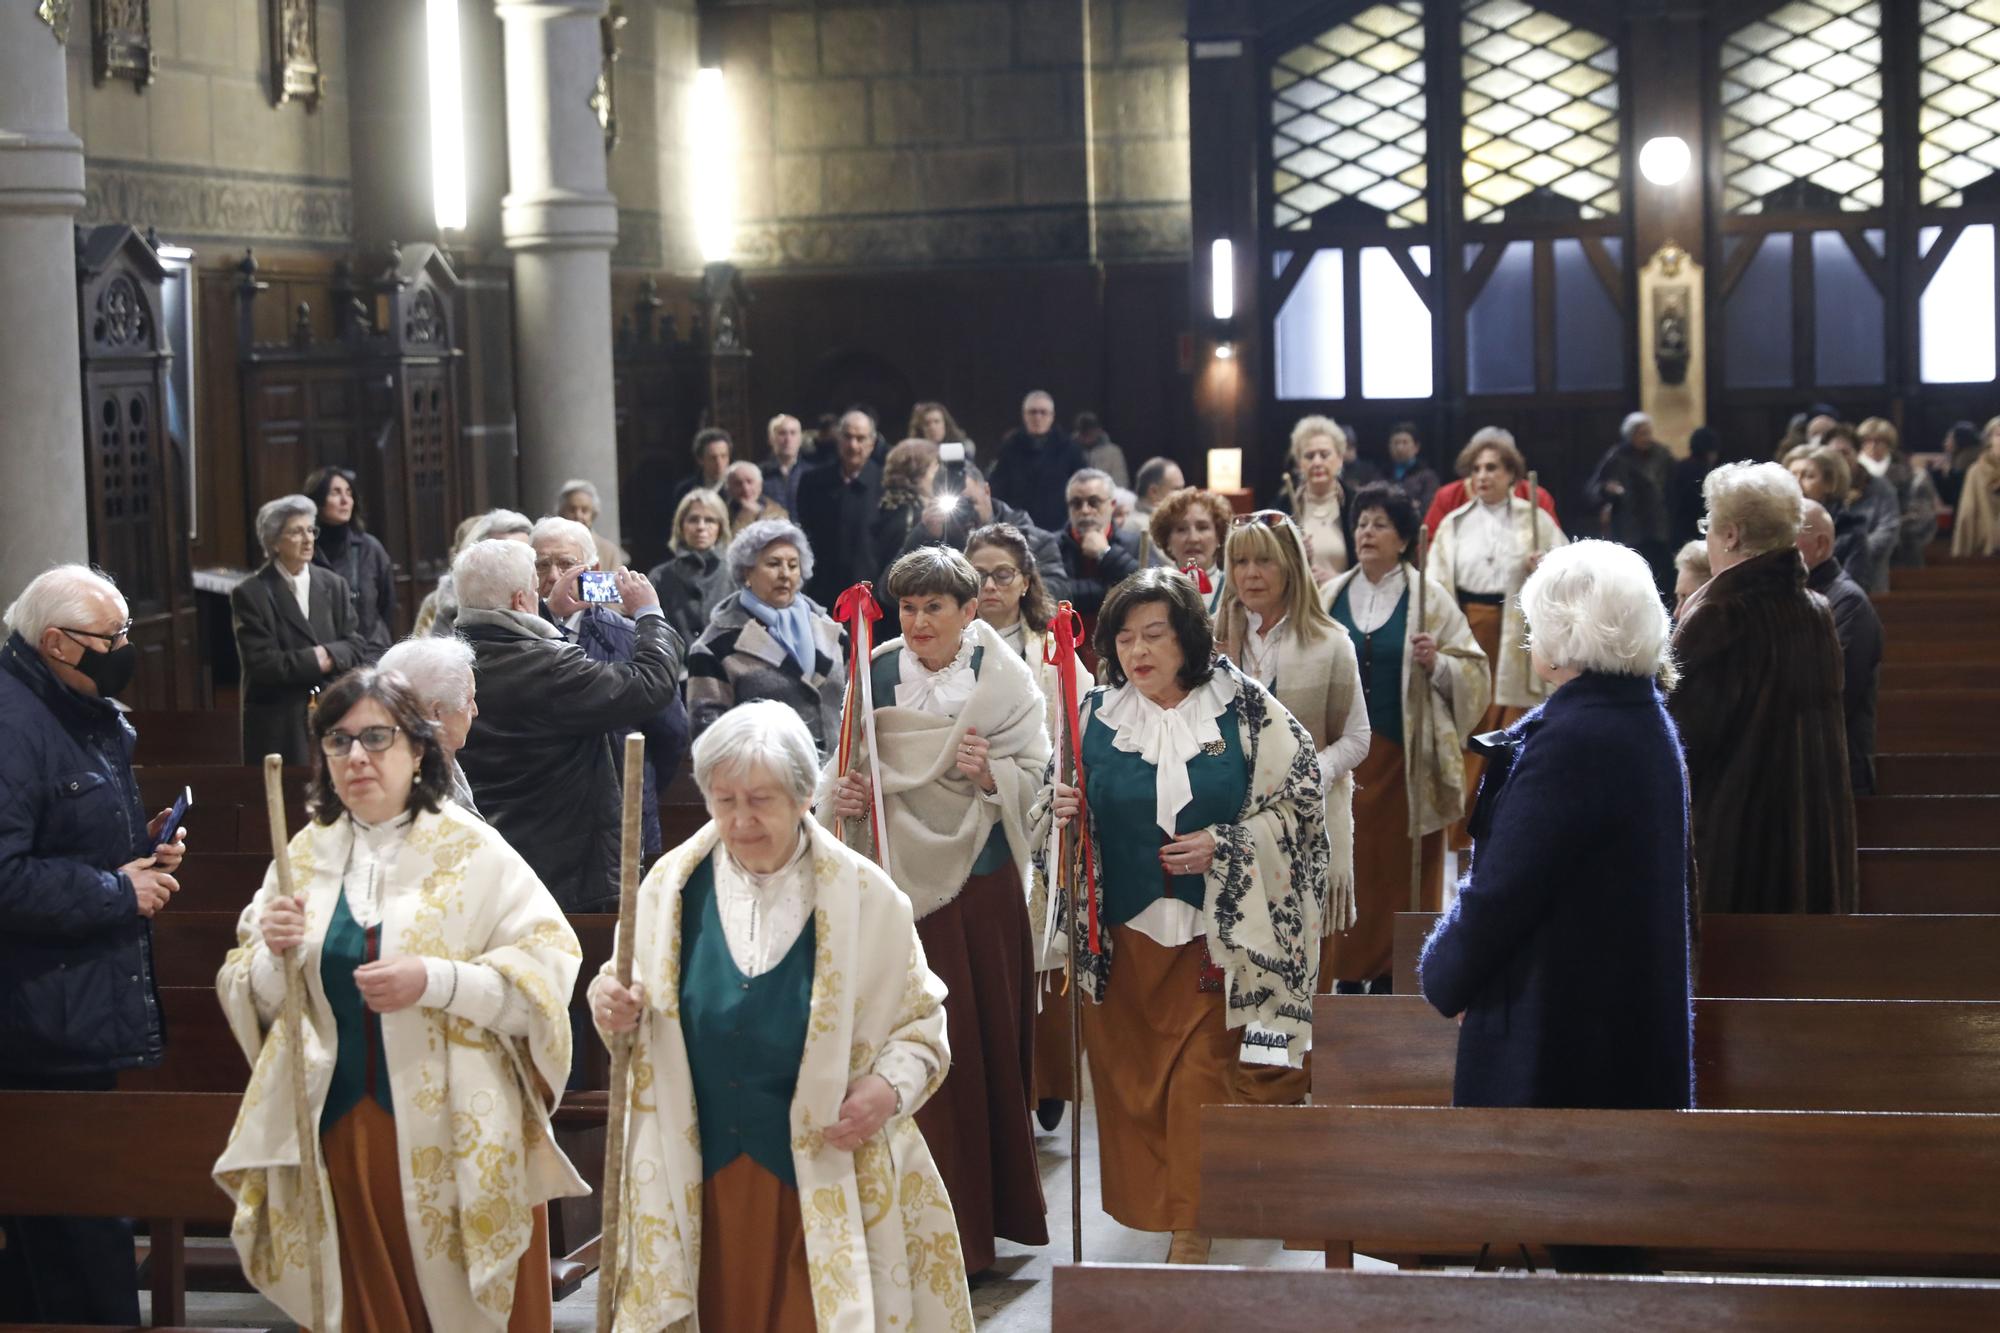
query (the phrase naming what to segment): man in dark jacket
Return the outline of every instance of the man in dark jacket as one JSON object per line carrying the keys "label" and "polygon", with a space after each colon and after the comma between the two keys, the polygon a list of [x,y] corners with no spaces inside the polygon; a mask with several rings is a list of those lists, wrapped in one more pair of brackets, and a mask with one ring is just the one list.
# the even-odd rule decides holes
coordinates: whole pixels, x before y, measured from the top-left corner
{"label": "man in dark jacket", "polygon": [[806,473],[798,482],[795,519],[813,548],[814,573],[806,593],[823,606],[832,607],[841,593],[857,581],[877,579],[881,565],[869,535],[882,501],[882,467],[871,459],[875,444],[875,423],[866,413],[854,409],[840,418],[834,459]]}
{"label": "man in dark jacket", "polygon": [[470,546],[452,565],[460,606],[457,632],[473,646],[477,665],[480,709],[458,758],[482,814],[524,858],[567,912],[616,910],[621,818],[620,766],[605,735],[637,729],[654,719],[674,698],[682,647],[662,615],[655,591],[643,576],[625,570],[615,577],[621,602],[634,615],[634,645],[630,661],[596,662],[540,614],[532,547],[512,541],[485,541]]}
{"label": "man in dark jacket", "polygon": [[1669,508],[1674,457],[1655,441],[1652,420],[1642,412],[1628,414],[1621,426],[1621,440],[1606,453],[1586,485],[1589,502],[1610,513],[1607,537],[1639,551],[1646,559],[1664,599],[1670,595],[1674,580],[1673,557],[1675,550]]}
{"label": "man in dark jacket", "polygon": [[1094,631],[1098,613],[1110,588],[1139,569],[1139,542],[1128,532],[1116,529],[1112,517],[1112,488],[1110,476],[1099,469],[1082,469],[1068,483],[1066,505],[1070,521],[1058,536],[1058,548],[1069,582],[1069,600],[1082,619],[1084,648],[1080,651],[1085,665],[1095,670]]}
{"label": "man in dark jacket", "polygon": [[1833,556],[1834,524],[1823,505],[1807,500],[1797,546],[1807,570],[1807,586],[1828,600],[1843,658],[1843,707],[1851,784],[1855,797],[1875,794],[1874,763],[1879,667],[1883,651],[1883,626],[1868,596]]}
{"label": "man in dark jacket", "polygon": [[779,414],[771,418],[766,430],[770,453],[759,466],[764,478],[764,496],[785,510],[788,516],[795,514],[798,483],[811,464],[802,457],[803,431],[798,418],[785,414]]}
{"label": "man in dark jacket", "polygon": [[[118,1070],[156,1066],[165,1051],[148,919],[169,902],[182,852],[181,841],[159,842],[167,811],[147,823],[131,764],[135,734],[109,700],[129,683],[138,651],[127,641],[127,604],[110,582],[80,565],[53,568],[32,582],[5,614],[8,635],[0,654],[0,885],[0,1090],[110,1091]],[[140,1315],[131,1228],[118,1219],[0,1217],[0,1321],[137,1324]]]}
{"label": "man in dark jacket", "polygon": [[[965,465],[965,490],[957,506],[947,514],[927,510],[921,522],[914,524],[900,551],[884,554],[890,564],[902,555],[926,545],[942,545],[961,551],[974,530],[995,523],[1009,523],[1022,533],[1052,602],[1070,598],[1071,587],[1055,534],[1036,526],[1028,514],[994,499],[990,485],[977,465]],[[877,587],[886,589],[886,569]]]}
{"label": "man in dark jacket", "polygon": [[994,494],[1012,506],[1025,510],[1039,527],[1052,531],[1060,530],[1066,522],[1066,488],[1070,477],[1086,465],[1081,448],[1056,425],[1053,399],[1044,391],[1029,392],[1022,404],[1023,426],[1004,437],[990,472]]}

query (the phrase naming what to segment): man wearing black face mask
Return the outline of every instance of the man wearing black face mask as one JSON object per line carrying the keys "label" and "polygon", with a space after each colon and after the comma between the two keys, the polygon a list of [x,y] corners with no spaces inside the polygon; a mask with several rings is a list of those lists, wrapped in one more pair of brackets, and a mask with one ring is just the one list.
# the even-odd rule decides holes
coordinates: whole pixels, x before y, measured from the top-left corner
{"label": "man wearing black face mask", "polygon": [[[165,1044],[153,969],[149,920],[173,895],[185,842],[164,826],[169,810],[146,821],[131,763],[135,734],[109,700],[129,685],[136,659],[125,600],[108,580],[80,565],[55,567],[32,581],[6,612],[7,637],[0,650],[0,860],[0,1090],[111,1090],[118,1070],[158,1064]],[[119,1220],[0,1216],[0,1322],[138,1323],[137,1282],[130,1226]]]}

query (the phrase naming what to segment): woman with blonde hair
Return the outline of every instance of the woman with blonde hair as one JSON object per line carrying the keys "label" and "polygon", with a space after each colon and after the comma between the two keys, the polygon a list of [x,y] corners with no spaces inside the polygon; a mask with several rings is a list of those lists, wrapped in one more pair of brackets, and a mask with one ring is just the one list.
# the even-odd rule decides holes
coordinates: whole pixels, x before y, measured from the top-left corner
{"label": "woman with blonde hair", "polygon": [[1896,499],[1899,518],[1897,537],[1889,562],[1890,567],[1916,568],[1924,565],[1924,549],[1937,534],[1939,515],[1938,495],[1928,469],[1912,465],[1900,449],[1900,434],[1893,423],[1882,417],[1870,417],[1857,426],[1859,449],[1856,461],[1861,468],[1890,487]]}
{"label": "woman with blonde hair", "polygon": [[1957,556],[1988,556],[2000,554],[2000,415],[1987,421],[1981,433],[1983,450],[1966,471],[1954,515],[1952,534],[1952,555]]}
{"label": "woman with blonde hair", "polygon": [[1205,607],[1212,618],[1220,607],[1224,593],[1224,580],[1222,546],[1233,519],[1233,511],[1227,499],[1211,490],[1189,487],[1171,494],[1156,507],[1148,527],[1154,547],[1165,553],[1172,568],[1184,571],[1192,569]]}
{"label": "woman with blonde hair", "polygon": [[1785,459],[1786,469],[1794,476],[1804,497],[1824,505],[1835,526],[1835,558],[1854,581],[1866,588],[1873,577],[1873,564],[1868,543],[1869,517],[1847,501],[1854,472],[1842,451],[1826,444],[1807,444],[1794,449]]}
{"label": "woman with blonde hair", "polygon": [[674,512],[670,542],[673,555],[651,572],[650,578],[658,590],[664,613],[685,644],[692,645],[706,628],[713,609],[730,591],[730,575],[722,555],[732,533],[728,504],[719,492],[697,486],[682,497]]}
{"label": "woman with blonde hair", "polygon": [[[1261,682],[1309,733],[1316,751],[1329,845],[1327,908],[1320,945],[1320,990],[1332,988],[1332,932],[1353,922],[1354,770],[1366,757],[1372,742],[1356,652],[1347,630],[1326,613],[1308,567],[1304,540],[1294,520],[1268,509],[1237,520],[1226,542],[1227,591],[1216,622],[1219,649],[1248,676]],[[1238,1092],[1245,1101],[1287,1103],[1303,1101],[1309,1089],[1306,1070],[1238,1067]]]}
{"label": "woman with blonde hair", "polygon": [[1308,415],[1295,424],[1290,439],[1286,493],[1282,507],[1293,518],[1310,554],[1313,581],[1322,586],[1346,569],[1350,562],[1347,536],[1343,524],[1344,489],[1341,478],[1346,437],[1341,427],[1325,415]]}
{"label": "woman with blonde hair", "polygon": [[[1475,733],[1494,732],[1510,725],[1547,697],[1549,687],[1530,667],[1518,592],[1545,553],[1568,542],[1549,514],[1512,492],[1526,474],[1526,464],[1510,432],[1489,426],[1476,433],[1468,447],[1473,456],[1466,474],[1468,500],[1445,517],[1436,531],[1428,568],[1432,577],[1454,597],[1486,657],[1492,678],[1491,702]],[[1479,754],[1465,754],[1465,793],[1476,793],[1485,762]],[[1453,823],[1450,841],[1454,851],[1470,846],[1463,821]]]}

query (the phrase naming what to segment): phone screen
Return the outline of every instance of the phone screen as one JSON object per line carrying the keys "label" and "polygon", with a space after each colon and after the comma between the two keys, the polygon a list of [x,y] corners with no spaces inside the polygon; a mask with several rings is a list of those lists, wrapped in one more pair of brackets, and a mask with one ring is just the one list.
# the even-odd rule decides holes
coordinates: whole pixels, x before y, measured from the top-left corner
{"label": "phone screen", "polygon": [[615,604],[621,600],[617,590],[614,575],[603,571],[584,571],[579,576],[579,601],[593,604]]}

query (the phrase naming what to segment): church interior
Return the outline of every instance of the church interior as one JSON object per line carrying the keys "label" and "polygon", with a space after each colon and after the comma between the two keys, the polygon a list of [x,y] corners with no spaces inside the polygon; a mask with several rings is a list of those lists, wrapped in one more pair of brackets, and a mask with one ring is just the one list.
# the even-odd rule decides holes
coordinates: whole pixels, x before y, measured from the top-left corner
{"label": "church interior", "polygon": [[[1365,914],[1371,780],[1397,788],[1381,972],[1306,988],[1311,1090],[1307,1103],[1200,1107],[1200,1260],[1110,1205],[1100,1088],[1031,1131],[1047,1242],[1000,1238],[965,1288],[979,1330],[1395,1327],[2000,1327],[2000,411],[2000,4],[1993,0],[0,0],[0,604],[55,565],[88,564],[117,585],[137,665],[119,698],[146,815],[194,791],[178,894],[148,927],[153,1016],[167,1053],[100,1085],[35,1082],[0,1021],[0,1225],[49,1214],[131,1219],[145,1327],[302,1328],[229,1240],[248,1212],[210,1178],[250,1076],[214,991],[273,861],[269,811],[301,828],[326,749],[289,753],[268,805],[242,596],[279,560],[269,502],[308,493],[327,543],[326,486],[344,481],[383,558],[379,644],[427,635],[465,553],[556,514],[589,528],[598,568],[649,572],[679,653],[708,638],[712,598],[680,608],[690,502],[719,506],[702,576],[750,588],[729,533],[795,520],[814,544],[798,574],[822,624],[850,582],[874,582],[876,643],[911,631],[890,592],[939,467],[1046,545],[1078,604],[1081,665],[1123,689],[1087,646],[1121,549],[1194,579],[1239,667],[1272,647],[1227,628],[1239,531],[1265,523],[1375,580],[1357,525],[1407,510],[1414,645],[1424,644],[1423,572],[1488,513],[1528,532],[1532,553],[1503,586],[1443,581],[1492,706],[1447,749],[1489,740],[1551,695],[1514,617],[1553,546],[1637,549],[1674,646],[1657,679],[1687,749],[1674,819],[1690,1051],[1682,1101],[1467,1102],[1465,1038],[1415,981],[1480,864],[1480,766],[1469,747],[1445,817],[1419,828],[1417,739],[1351,784],[1350,861]],[[1686,635],[1726,579],[1724,474],[1798,477],[1782,562],[1840,650],[1819,700],[1843,776],[1811,773],[1760,711],[1696,755],[1697,723],[1671,695],[1701,685],[1765,710],[1791,659],[1710,661],[1764,622]],[[599,1328],[611,1211],[594,1196],[537,1200],[555,1328]],[[1742,875],[1824,857],[1839,888],[1760,898],[1716,869],[1718,801],[1782,822],[1824,795],[1837,808]],[[575,1069],[548,1131],[594,1189],[624,1116],[607,1047],[573,1009]],[[713,812],[688,765],[645,789],[665,848],[697,837]],[[891,539],[839,497],[859,466],[886,508],[901,465],[925,488]],[[565,911],[583,960],[574,1002],[615,952],[612,903]],[[1393,725],[1452,727],[1453,694],[1412,687],[1402,647]],[[0,885],[0,958],[28,968],[42,930]],[[1373,675],[1358,600],[1306,599]],[[682,747],[706,725],[699,668],[676,658]],[[818,1328],[899,1327],[882,1305],[858,1317],[814,1284]],[[0,802],[0,880],[43,851]],[[1201,556],[1155,515],[1219,506]],[[1103,479],[1109,540],[1082,531],[1076,494]],[[11,1307],[0,1243],[0,1330],[78,1323]],[[1085,469],[1027,482],[1060,442]],[[1309,455],[1331,440],[1331,517]],[[1602,1026],[1634,1025],[1622,993],[1603,995]],[[1848,613],[1873,626],[1863,681]],[[1325,764],[1339,736],[1300,726]],[[1597,786],[1641,781],[1607,759]]]}

